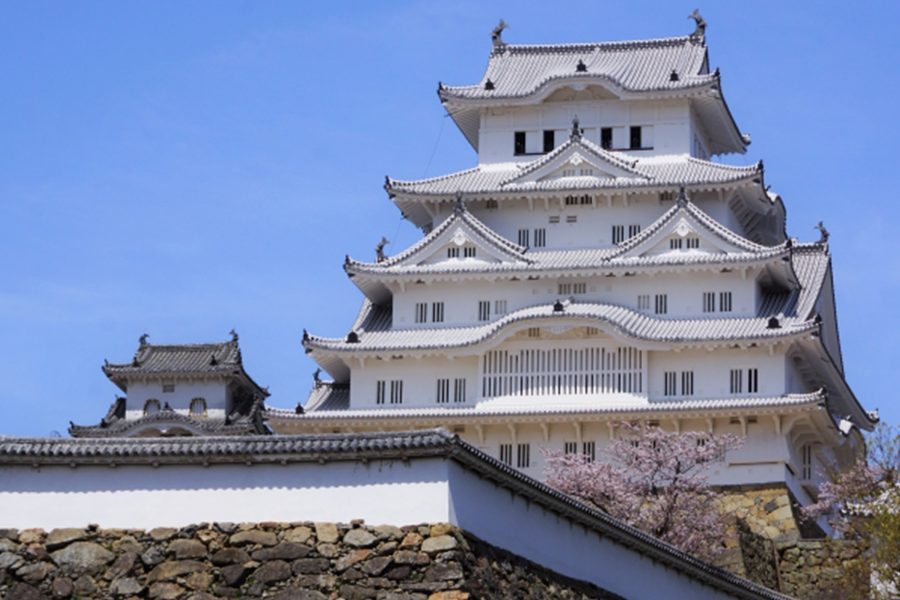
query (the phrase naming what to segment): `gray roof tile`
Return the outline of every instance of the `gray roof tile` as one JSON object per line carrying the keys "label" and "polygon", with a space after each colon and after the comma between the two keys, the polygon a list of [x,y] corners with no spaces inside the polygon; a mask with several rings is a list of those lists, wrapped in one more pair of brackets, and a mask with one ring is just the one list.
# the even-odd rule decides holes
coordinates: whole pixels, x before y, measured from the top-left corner
{"label": "gray roof tile", "polygon": [[[707,72],[707,47],[698,37],[682,37],[635,41],[549,45],[507,45],[490,56],[487,68],[479,84],[468,86],[441,86],[439,93],[443,101],[464,100],[493,100],[503,98],[522,98],[534,94],[553,81],[562,80],[603,80],[626,92],[675,91],[713,85],[718,77]],[[576,71],[580,60],[587,69],[582,72]],[[673,70],[680,76],[674,82],[670,76]],[[494,89],[485,89],[489,79]]]}

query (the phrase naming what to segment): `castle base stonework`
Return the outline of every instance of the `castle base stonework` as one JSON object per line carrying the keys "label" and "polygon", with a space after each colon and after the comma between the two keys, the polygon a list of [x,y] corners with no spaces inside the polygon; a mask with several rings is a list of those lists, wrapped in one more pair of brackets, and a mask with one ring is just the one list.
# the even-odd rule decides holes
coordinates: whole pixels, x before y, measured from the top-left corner
{"label": "castle base stonework", "polygon": [[150,530],[55,529],[51,531],[0,529],[0,597],[10,600],[35,600],[41,598],[117,598],[146,597],[162,600],[269,596],[281,600],[322,600],[339,597],[348,600],[473,600],[477,598],[592,599],[620,599],[617,595],[552,572],[512,554],[489,545],[448,524],[370,527],[360,522],[345,524],[303,522],[299,523],[205,524],[178,529],[161,527]]}

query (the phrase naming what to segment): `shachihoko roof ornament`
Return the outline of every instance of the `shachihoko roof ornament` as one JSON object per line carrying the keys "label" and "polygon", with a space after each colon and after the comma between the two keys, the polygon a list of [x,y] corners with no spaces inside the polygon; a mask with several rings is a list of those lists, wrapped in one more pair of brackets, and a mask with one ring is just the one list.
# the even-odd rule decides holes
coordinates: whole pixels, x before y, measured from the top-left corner
{"label": "shachihoko roof ornament", "polygon": [[506,45],[502,39],[502,31],[510,26],[501,18],[498,25],[491,31],[491,38],[494,51],[502,51]]}
{"label": "shachihoko roof ornament", "polygon": [[692,19],[696,22],[696,30],[691,34],[691,38],[696,39],[702,42],[705,37],[705,31],[707,24],[700,14],[699,9],[695,9],[687,18]]}

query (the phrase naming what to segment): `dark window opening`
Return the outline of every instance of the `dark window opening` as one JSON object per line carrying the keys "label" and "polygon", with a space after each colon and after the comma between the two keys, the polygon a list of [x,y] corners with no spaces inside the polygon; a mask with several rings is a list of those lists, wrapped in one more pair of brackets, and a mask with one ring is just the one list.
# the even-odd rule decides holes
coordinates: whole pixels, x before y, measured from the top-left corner
{"label": "dark window opening", "polygon": [[642,147],[641,128],[640,126],[631,126],[630,129],[630,149],[639,149]]}
{"label": "dark window opening", "polygon": [[522,155],[526,154],[526,132],[522,131],[517,131],[514,135],[514,155]]}
{"label": "dark window opening", "polygon": [[555,134],[554,130],[544,130],[543,135],[543,152],[550,152],[554,149],[555,145]]}
{"label": "dark window opening", "polygon": [[604,149],[611,149],[613,145],[613,129],[609,127],[601,128],[601,147]]}

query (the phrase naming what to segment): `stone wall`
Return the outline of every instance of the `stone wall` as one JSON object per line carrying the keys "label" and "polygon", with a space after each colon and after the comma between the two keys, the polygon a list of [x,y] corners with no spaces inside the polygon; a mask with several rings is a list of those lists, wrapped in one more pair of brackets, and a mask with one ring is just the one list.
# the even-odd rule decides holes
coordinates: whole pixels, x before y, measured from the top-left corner
{"label": "stone wall", "polygon": [[722,503],[724,510],[733,514],[739,519],[745,521],[754,533],[779,542],[791,541],[810,537],[819,538],[824,537],[824,532],[815,524],[801,519],[799,513],[799,504],[788,488],[783,484],[762,484],[758,485],[732,486],[717,489],[722,495]]}
{"label": "stone wall", "polygon": [[163,600],[269,596],[281,600],[464,600],[512,598],[580,600],[620,598],[587,583],[571,580],[482,542],[447,524],[370,527],[359,521],[349,524],[309,523],[205,524],[178,529],[162,528],[147,530],[56,529],[51,531],[0,529],[0,597],[9,600],[121,598],[149,598]]}
{"label": "stone wall", "polygon": [[865,545],[860,541],[823,539],[824,540],[802,540],[777,544],[782,591],[801,600],[808,600],[830,598],[846,598],[849,593],[857,594],[857,597],[867,597],[868,579],[863,556],[866,550]]}

